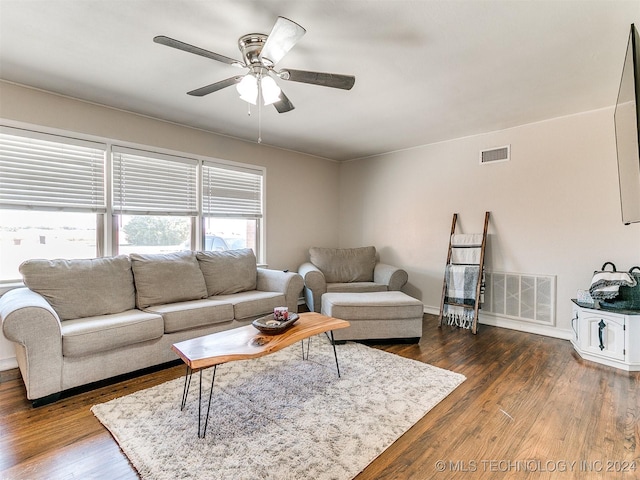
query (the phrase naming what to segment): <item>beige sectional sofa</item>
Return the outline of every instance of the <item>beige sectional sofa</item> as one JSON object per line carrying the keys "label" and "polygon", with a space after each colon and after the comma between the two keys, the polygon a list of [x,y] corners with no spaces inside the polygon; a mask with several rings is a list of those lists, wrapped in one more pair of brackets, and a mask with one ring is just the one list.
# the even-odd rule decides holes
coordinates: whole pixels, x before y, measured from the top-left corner
{"label": "beige sectional sofa", "polygon": [[296,313],[298,299],[303,287],[302,277],[295,273],[258,268],[252,249],[220,252],[196,252],[186,251],[167,254],[136,254],[81,260],[28,260],[19,267],[26,287],[9,291],[0,298],[0,318],[5,337],[15,343],[17,361],[26,386],[27,398],[39,404],[54,400],[65,390],[174,360],[178,358],[171,350],[171,344],[191,338],[248,324],[254,319],[272,312],[274,307],[285,306]]}

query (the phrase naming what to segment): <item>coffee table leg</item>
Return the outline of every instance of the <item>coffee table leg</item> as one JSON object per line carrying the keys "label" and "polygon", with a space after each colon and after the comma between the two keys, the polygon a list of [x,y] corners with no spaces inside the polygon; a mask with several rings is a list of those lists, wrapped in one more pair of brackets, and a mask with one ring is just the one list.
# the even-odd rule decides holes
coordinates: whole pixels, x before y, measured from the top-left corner
{"label": "coffee table leg", "polygon": [[[333,333],[333,331],[328,331],[330,332],[325,332],[330,339],[333,348],[335,361],[336,361],[337,372],[339,378],[341,377],[338,360]],[[304,342],[304,338],[302,341],[302,354],[303,360],[308,360],[309,356],[311,337],[307,338],[307,348],[306,356],[305,358]]]}
{"label": "coffee table leg", "polygon": [[334,338],[333,333],[333,331],[330,331],[331,341],[331,343],[333,347],[334,355],[336,363],[337,371],[339,379],[341,377],[340,372],[338,360],[337,355]]}
{"label": "coffee table leg", "polygon": [[190,385],[192,374],[193,373],[188,364],[186,368],[185,379],[185,384],[184,384],[182,400],[181,407],[181,411],[185,409],[184,408],[186,404],[188,393]]}
{"label": "coffee table leg", "polygon": [[302,345],[302,358],[303,360],[307,360],[309,359],[309,355],[311,338],[310,336],[308,339],[307,337],[307,345],[306,356],[305,354],[304,343],[304,339],[301,341]]}
{"label": "coffee table leg", "polygon": [[202,403],[201,399],[202,393],[202,370],[200,370],[200,380],[198,406],[198,438],[205,438],[208,422],[212,397],[213,388],[215,380],[217,365],[214,366],[213,376],[209,396],[208,403],[204,425],[204,427],[201,431],[201,407]]}

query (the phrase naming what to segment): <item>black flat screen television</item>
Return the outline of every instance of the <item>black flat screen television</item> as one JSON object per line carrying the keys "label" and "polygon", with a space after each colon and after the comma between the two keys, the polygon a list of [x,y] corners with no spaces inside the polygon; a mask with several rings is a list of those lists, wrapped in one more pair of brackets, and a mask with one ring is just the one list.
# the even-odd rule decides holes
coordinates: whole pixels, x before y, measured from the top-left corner
{"label": "black flat screen television", "polygon": [[640,222],[640,80],[640,38],[634,25],[632,23],[627,48],[614,116],[619,179],[622,219],[624,224]]}

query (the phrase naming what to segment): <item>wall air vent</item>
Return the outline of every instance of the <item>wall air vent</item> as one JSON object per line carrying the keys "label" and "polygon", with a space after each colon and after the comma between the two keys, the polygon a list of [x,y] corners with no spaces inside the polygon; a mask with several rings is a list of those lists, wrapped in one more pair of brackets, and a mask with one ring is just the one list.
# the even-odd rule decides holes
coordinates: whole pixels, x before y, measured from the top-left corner
{"label": "wall air vent", "polygon": [[502,317],[540,324],[555,325],[556,285],[556,276],[552,275],[527,274],[492,271],[485,271],[485,278],[484,302],[481,307],[483,312],[491,314],[497,317]]}
{"label": "wall air vent", "polygon": [[501,162],[510,160],[510,145],[499,147],[489,149],[481,150],[480,153],[480,164],[485,164],[490,163]]}

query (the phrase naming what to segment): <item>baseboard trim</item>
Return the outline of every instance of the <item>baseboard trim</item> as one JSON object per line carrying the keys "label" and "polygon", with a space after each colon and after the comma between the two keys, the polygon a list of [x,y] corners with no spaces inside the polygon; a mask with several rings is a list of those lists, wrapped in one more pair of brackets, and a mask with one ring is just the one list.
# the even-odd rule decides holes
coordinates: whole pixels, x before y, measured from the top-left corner
{"label": "baseboard trim", "polygon": [[[536,334],[566,340],[573,338],[571,330],[564,330],[549,326],[534,324],[528,324],[515,320],[498,317],[480,312],[479,317],[479,324],[481,324],[520,331],[527,333]],[[433,315],[439,315],[440,311],[438,307],[429,306],[425,305],[424,312]]]}
{"label": "baseboard trim", "polygon": [[10,358],[0,359],[0,371],[3,371],[13,369],[18,367],[17,361],[15,357],[8,357]]}

